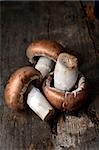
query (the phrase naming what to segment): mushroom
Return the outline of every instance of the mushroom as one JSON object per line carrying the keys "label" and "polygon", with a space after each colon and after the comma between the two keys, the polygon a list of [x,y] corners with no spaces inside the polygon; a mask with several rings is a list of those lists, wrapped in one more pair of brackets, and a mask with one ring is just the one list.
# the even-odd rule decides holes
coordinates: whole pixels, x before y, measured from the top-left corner
{"label": "mushroom", "polygon": [[70,91],[75,84],[77,80],[78,76],[77,60],[78,59],[74,56],[67,53],[61,53],[58,58],[55,66],[54,75],[54,87],[57,89],[64,91]]}
{"label": "mushroom", "polygon": [[56,108],[64,111],[66,110],[70,111],[74,110],[78,108],[84,103],[86,99],[87,85],[85,78],[82,73],[79,72],[77,81],[75,85],[74,90],[73,88],[70,92],[66,91],[62,91],[57,89],[53,86],[53,78],[54,74],[53,72],[49,74],[48,77],[46,77],[43,83],[42,89],[43,89],[44,94],[50,103],[50,104]]}
{"label": "mushroom", "polygon": [[4,95],[5,101],[8,106],[9,107],[14,110],[18,110],[25,109],[25,108],[26,102],[32,110],[43,120],[51,116],[54,111],[54,110],[45,97],[41,94],[40,90],[33,85],[34,81],[36,82],[41,81],[42,77],[41,73],[37,70],[31,67],[27,66],[28,67],[23,67],[15,71],[11,76],[8,81],[4,91]]}
{"label": "mushroom", "polygon": [[[36,41],[30,44],[26,51],[26,54],[29,59],[30,62],[34,64],[36,69],[40,71],[43,77],[43,78],[53,69],[54,63],[54,61],[55,63],[57,59],[59,54],[62,52],[63,48],[61,45],[54,41],[46,40],[38,40],[40,41]],[[37,61],[38,59],[38,63]]]}
{"label": "mushroom", "polygon": [[43,95],[38,88],[34,87],[33,87],[29,93],[27,99],[27,103],[32,110],[43,120],[47,120],[53,115],[54,111],[54,110],[47,100]]}

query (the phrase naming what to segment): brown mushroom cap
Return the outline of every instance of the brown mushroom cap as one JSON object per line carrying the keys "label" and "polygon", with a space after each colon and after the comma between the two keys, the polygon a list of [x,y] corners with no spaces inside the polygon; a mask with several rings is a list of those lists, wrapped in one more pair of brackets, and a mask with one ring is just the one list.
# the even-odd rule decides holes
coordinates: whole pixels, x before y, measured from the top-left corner
{"label": "brown mushroom cap", "polygon": [[53,85],[51,85],[53,77],[53,73],[50,73],[48,77],[44,80],[42,88],[44,93],[48,100],[52,105],[53,106],[58,109],[65,111],[65,110],[72,111],[76,109],[82,105],[85,101],[86,99],[86,94],[87,90],[86,81],[84,77],[81,73],[79,73],[78,78],[78,80],[76,84],[77,88],[76,88],[70,92],[63,92],[54,88]]}
{"label": "brown mushroom cap", "polygon": [[55,62],[56,62],[57,59],[59,54],[63,51],[63,47],[58,43],[54,41],[47,40],[43,39],[45,40],[41,40],[35,41],[29,45],[29,46],[26,51],[26,54],[29,59],[30,62],[33,63],[33,57],[36,56],[45,56],[49,58]]}
{"label": "brown mushroom cap", "polygon": [[23,67],[15,71],[11,76],[8,81],[4,91],[4,95],[5,101],[8,106],[9,107],[15,110],[22,109],[24,108],[24,103],[23,96],[27,89],[27,88],[31,81],[35,80],[36,79],[40,79],[41,77],[41,76],[40,72],[35,69],[31,67],[27,66],[28,67]]}

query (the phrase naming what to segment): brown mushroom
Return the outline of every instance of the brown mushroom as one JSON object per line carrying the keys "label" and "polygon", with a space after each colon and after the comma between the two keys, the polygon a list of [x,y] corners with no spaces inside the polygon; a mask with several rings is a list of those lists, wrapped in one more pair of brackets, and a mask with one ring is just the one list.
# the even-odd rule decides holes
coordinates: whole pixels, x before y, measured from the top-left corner
{"label": "brown mushroom", "polygon": [[65,111],[66,110],[71,111],[77,109],[79,107],[85,102],[86,98],[86,91],[87,89],[85,77],[80,73],[78,75],[78,79],[75,86],[75,89],[73,89],[69,92],[58,90],[55,87],[54,89],[53,82],[53,73],[50,73],[48,77],[47,76],[45,80],[44,80],[42,88],[44,93],[48,100],[51,104],[53,106],[58,109]]}
{"label": "brown mushroom", "polygon": [[28,67],[23,67],[17,70],[13,73],[8,81],[4,91],[4,96],[6,104],[12,109],[17,110],[24,109],[24,101],[28,104],[31,109],[43,120],[46,120],[53,115],[54,111],[53,107],[51,106],[47,100],[42,94],[39,89],[34,86],[33,83],[31,85],[31,81],[32,82],[35,80],[40,82],[42,78],[42,77],[41,73],[37,70],[31,67],[27,66]]}
{"label": "brown mushroom", "polygon": [[10,77],[8,81],[4,91],[4,95],[5,101],[8,106],[9,107],[16,110],[21,109],[23,109],[24,108],[24,104],[23,99],[25,91],[26,93],[27,88],[31,81],[36,80],[36,79],[39,80],[41,79],[41,75],[39,71],[31,67],[27,66],[28,67],[23,67],[15,71]]}
{"label": "brown mushroom", "polygon": [[[61,45],[54,41],[46,40],[38,40],[40,41],[35,41],[29,45],[29,46],[26,51],[26,54],[29,59],[30,62],[34,64],[37,63],[36,65],[35,68],[40,71],[43,77],[44,77],[53,69],[54,63],[54,61],[55,63],[57,59],[59,54],[63,51],[63,47]],[[37,62],[36,58],[40,59],[37,61],[39,62]]]}

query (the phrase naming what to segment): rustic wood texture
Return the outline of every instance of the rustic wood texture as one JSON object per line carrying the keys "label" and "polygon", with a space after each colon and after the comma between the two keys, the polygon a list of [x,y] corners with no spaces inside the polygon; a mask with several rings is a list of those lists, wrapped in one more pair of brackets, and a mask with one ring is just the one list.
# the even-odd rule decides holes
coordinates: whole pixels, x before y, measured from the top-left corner
{"label": "rustic wood texture", "polygon": [[[98,59],[99,49],[98,45],[99,41],[99,35],[97,32],[99,31],[98,20],[95,19],[94,26],[94,32],[93,32],[90,20],[86,20],[86,14],[84,10],[84,4],[80,2],[16,2],[2,2],[1,9],[1,23],[0,29],[1,33],[0,60],[0,82],[1,86],[0,93],[0,149],[3,150],[68,150],[99,150],[99,142],[98,138],[99,134],[99,94],[99,64]],[[4,87],[9,76],[13,72],[18,68],[22,66],[29,65],[28,61],[25,54],[25,51],[27,47],[33,40],[38,39],[43,39],[43,38],[55,40],[62,44],[65,48],[64,50],[78,57],[79,63],[79,68],[83,73],[86,77],[89,85],[88,101],[86,105],[75,112],[69,113],[64,113],[56,112],[52,119],[48,122],[44,122],[30,110],[27,110],[23,112],[14,112],[7,108],[4,103],[3,97],[3,93]]]}

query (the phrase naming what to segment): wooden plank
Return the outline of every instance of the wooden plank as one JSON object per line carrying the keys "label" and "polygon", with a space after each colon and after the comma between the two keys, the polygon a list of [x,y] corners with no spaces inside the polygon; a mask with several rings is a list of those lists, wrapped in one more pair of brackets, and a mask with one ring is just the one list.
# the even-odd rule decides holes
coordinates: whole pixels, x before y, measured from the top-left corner
{"label": "wooden plank", "polygon": [[81,5],[83,10],[86,17],[86,19],[85,17],[86,21],[89,31],[90,36],[93,42],[94,46],[96,50],[96,55],[99,55],[99,42],[98,41],[99,37],[98,39],[99,35],[98,31],[99,27],[99,21],[97,17],[96,19],[95,12],[95,6],[93,2],[91,1],[89,2],[81,2]]}
{"label": "wooden plank", "polygon": [[81,2],[81,4],[83,11],[85,15],[85,20],[88,28],[89,34],[90,37],[94,46],[96,57],[96,66],[97,66],[95,70],[96,73],[94,77],[95,79],[95,84],[94,82],[95,88],[96,93],[97,93],[95,98],[91,105],[90,106],[91,111],[92,109],[93,114],[97,114],[96,115],[99,120],[99,93],[98,95],[99,87],[99,66],[98,68],[99,64],[99,32],[98,34],[99,26],[99,21],[96,17],[94,13],[95,9],[94,11],[95,8],[93,7],[95,7],[93,2],[92,1],[88,2],[83,2],[85,1]]}
{"label": "wooden plank", "polygon": [[[51,38],[55,39],[61,43],[66,47],[66,51],[75,55],[79,58],[79,62],[81,71],[84,73],[90,85],[90,91],[88,99],[89,98],[92,102],[93,100],[94,102],[96,94],[97,96],[99,95],[95,93],[99,91],[98,89],[99,77],[98,67],[96,64],[96,54],[94,46],[91,38],[89,34],[88,27],[86,23],[86,21],[84,17],[84,13],[82,9],[82,6],[78,3],[72,3],[74,7],[71,7],[71,3],[65,2],[65,5],[64,5],[62,10],[61,10],[57,12],[57,7],[55,4],[52,14],[54,14],[52,18],[49,20],[51,20],[50,27],[49,32],[50,30],[50,38]],[[79,125],[71,118],[71,115],[68,115],[68,119],[66,119],[67,117],[63,115],[64,120],[63,120],[61,115],[60,120],[58,120],[57,128],[56,143],[56,149],[64,149],[68,147],[68,148],[73,149],[98,149],[99,145],[95,144],[93,140],[95,138],[97,144],[98,142],[97,137],[97,133],[94,132],[95,125],[94,123],[94,127],[88,127],[88,125],[85,120],[92,117],[92,109],[89,114],[88,107],[86,110],[88,111],[87,116],[84,110],[82,115],[81,112],[77,113],[78,117],[76,119],[76,116],[74,117],[77,122],[81,121]],[[86,130],[85,134],[80,133],[76,133],[81,129],[84,130],[82,126],[82,119],[85,126],[85,130]],[[69,129],[70,124],[75,127],[76,132],[73,135],[73,128]],[[56,11],[58,17],[60,13],[60,11],[64,19],[61,19],[61,16],[56,19]],[[97,118],[93,112],[93,117]],[[69,130],[72,132],[68,133],[68,131]],[[92,123],[90,119],[90,123],[88,124]],[[57,29],[57,25],[58,23],[58,27]],[[83,121],[83,117],[84,115],[84,119]],[[87,129],[88,131],[89,133],[87,133]],[[95,122],[98,122],[98,118],[97,121]],[[89,138],[92,137],[92,139]],[[98,109],[99,111],[99,106]],[[62,126],[61,128],[59,127]]]}
{"label": "wooden plank", "polygon": [[[2,87],[2,91],[3,93],[4,86],[9,76],[13,71],[22,66],[29,65],[28,61],[25,54],[25,51],[27,47],[31,42],[32,40],[40,38],[40,34],[43,34],[43,38],[47,37],[47,29],[48,15],[44,14],[44,10],[42,10],[42,4],[38,4],[33,3],[31,9],[31,5],[25,5],[25,9],[18,10],[12,11],[14,10],[9,10],[9,12],[6,11],[0,10],[3,11],[2,16],[2,49],[1,54],[2,58],[0,61],[1,65]],[[40,120],[35,114],[30,113],[26,119],[25,117],[25,113],[23,113],[23,117],[21,119],[21,113],[17,114],[12,112],[5,107],[1,106],[0,111],[0,126],[3,130],[0,130],[0,149],[5,150],[27,149],[31,148],[31,145],[37,145],[36,148],[39,149],[46,149],[48,146],[51,140],[51,134],[48,125]],[[0,98],[0,100],[4,100],[2,99]],[[26,115],[27,117],[27,112]]]}
{"label": "wooden plank", "polygon": [[[98,131],[98,122],[96,114],[92,114],[92,109],[90,113],[88,108],[88,106],[76,112],[70,113],[69,114],[65,113],[56,112],[55,116],[47,123],[40,120],[34,113],[29,110],[22,112],[17,113],[10,110],[3,104],[3,94],[4,86],[9,75],[16,69],[22,66],[29,64],[25,55],[25,51],[27,47],[31,41],[37,39],[48,38],[53,39],[59,42],[65,47],[65,51],[73,54],[78,57],[80,70],[84,73],[89,83],[90,91],[88,99],[94,101],[95,97],[99,95],[97,93],[98,89],[96,86],[98,74],[98,67],[96,63],[96,55],[94,46],[89,34],[88,29],[81,4],[78,2],[30,2],[25,4],[20,10],[12,9],[14,10],[5,11],[1,9],[2,17],[1,21],[2,25],[2,36],[0,65],[1,71],[1,94],[0,99],[2,103],[0,107],[0,126],[2,130],[0,130],[0,149],[4,150],[31,149],[42,150],[46,149],[51,150],[62,150],[66,149],[73,150],[94,150],[99,150]],[[94,72],[96,75],[95,77]]]}

